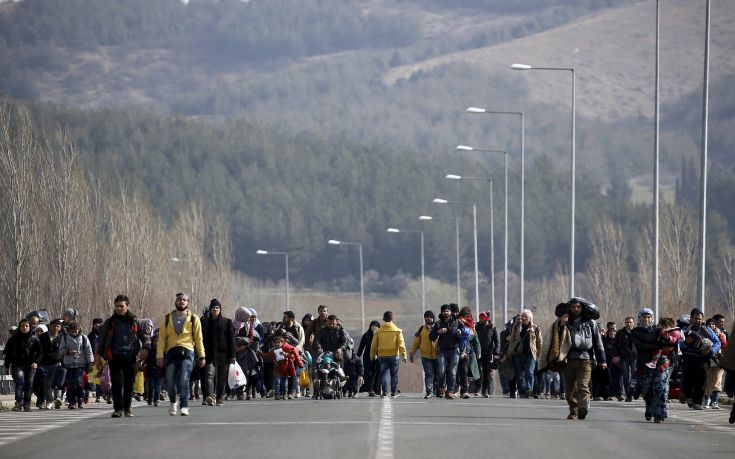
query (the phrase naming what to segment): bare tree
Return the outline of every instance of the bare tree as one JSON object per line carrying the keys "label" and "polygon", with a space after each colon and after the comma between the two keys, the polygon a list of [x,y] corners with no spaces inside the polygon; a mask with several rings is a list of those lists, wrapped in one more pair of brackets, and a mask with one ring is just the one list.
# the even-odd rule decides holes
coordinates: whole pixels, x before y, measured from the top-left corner
{"label": "bare tree", "polygon": [[606,218],[596,222],[592,229],[591,239],[592,251],[586,272],[591,294],[600,308],[601,317],[608,317],[623,312],[632,299],[630,268],[628,261],[628,250],[622,229],[611,220]]}
{"label": "bare tree", "polygon": [[663,220],[660,244],[662,261],[660,265],[660,304],[661,314],[676,315],[691,305],[695,303],[697,277],[696,273],[698,246],[698,237],[696,221],[684,206],[666,205],[662,207]]}
{"label": "bare tree", "polygon": [[735,246],[728,241],[720,245],[716,259],[720,262],[718,267],[714,271],[714,280],[721,297],[731,317],[735,314]]}

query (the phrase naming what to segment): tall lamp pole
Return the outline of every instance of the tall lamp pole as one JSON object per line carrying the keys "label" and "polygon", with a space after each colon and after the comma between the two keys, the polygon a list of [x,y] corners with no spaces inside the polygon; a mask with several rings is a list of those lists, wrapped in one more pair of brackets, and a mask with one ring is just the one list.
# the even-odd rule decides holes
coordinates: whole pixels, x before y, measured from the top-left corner
{"label": "tall lamp pole", "polygon": [[455,222],[455,236],[456,258],[456,290],[457,304],[460,304],[460,252],[459,229],[459,217],[434,217],[426,215],[419,216],[420,221],[442,220],[446,220],[453,219]]}
{"label": "tall lamp pole", "polygon": [[364,292],[364,279],[363,256],[362,243],[340,241],[338,240],[329,240],[327,244],[334,245],[340,245],[357,246],[359,250],[360,285],[361,314],[361,330],[365,330],[365,315]]}
{"label": "tall lamp pole", "polygon": [[421,310],[422,314],[426,311],[425,290],[425,268],[424,245],[424,232],[419,230],[404,230],[396,228],[388,228],[387,231],[389,233],[412,233],[420,235],[420,257],[421,279]]}
{"label": "tall lamp pole", "polygon": [[[461,151],[474,151],[492,153],[500,153],[504,154],[504,176],[505,180],[504,191],[504,306],[505,314],[507,317],[508,297],[508,177],[508,154],[507,150],[479,148],[463,145],[459,145],[455,148]],[[520,310],[523,310],[523,304],[520,305]]]}
{"label": "tall lamp pole", "polygon": [[514,70],[537,70],[560,71],[571,72],[572,82],[572,86],[571,103],[572,107],[571,114],[571,225],[570,248],[570,297],[573,297],[575,289],[574,285],[575,277],[575,222],[576,200],[576,99],[576,72],[574,68],[544,67],[536,67],[524,64],[514,64],[510,67]]}
{"label": "tall lamp pole", "polygon": [[280,252],[261,250],[257,250],[255,254],[262,255],[283,255],[285,259],[285,285],[286,305],[286,309],[290,311],[290,304],[289,281],[289,257],[287,252]]}
{"label": "tall lamp pole", "polygon": [[474,250],[474,268],[475,290],[476,313],[475,317],[479,317],[479,283],[478,260],[478,249],[477,226],[477,206],[475,202],[457,201],[435,198],[432,203],[443,204],[458,204],[471,205],[473,212],[473,228]]}
{"label": "tall lamp pole", "polygon": [[706,19],[705,34],[703,100],[702,125],[701,169],[700,212],[700,238],[701,244],[700,248],[698,294],[698,301],[702,312],[705,312],[705,273],[706,249],[706,229],[707,201],[706,197],[707,189],[708,125],[708,105],[710,38],[710,0],[706,1]]}
{"label": "tall lamp pole", "polygon": [[521,194],[520,203],[521,207],[520,230],[520,306],[523,310],[525,303],[525,123],[524,112],[504,111],[495,111],[477,107],[469,107],[465,110],[470,113],[508,115],[519,116],[521,126],[520,135],[521,157]]}

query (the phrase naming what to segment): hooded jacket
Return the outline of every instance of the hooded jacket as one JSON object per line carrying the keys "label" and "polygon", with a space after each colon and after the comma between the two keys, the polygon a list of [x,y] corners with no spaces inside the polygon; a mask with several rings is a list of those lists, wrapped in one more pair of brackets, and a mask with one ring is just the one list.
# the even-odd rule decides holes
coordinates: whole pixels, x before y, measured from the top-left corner
{"label": "hooded jacket", "polygon": [[429,338],[431,329],[424,325],[423,324],[414,336],[414,338],[409,355],[413,356],[417,350],[420,350],[420,354],[422,358],[433,360],[438,358],[438,353],[436,348]]}
{"label": "hooded jacket", "polygon": [[83,368],[93,363],[94,358],[91,346],[88,337],[80,332],[77,336],[73,336],[68,332],[60,337],[60,342],[58,355],[62,357],[62,365],[66,368]]}
{"label": "hooded jacket", "polygon": [[407,354],[402,330],[396,326],[393,322],[385,322],[375,333],[372,340],[370,354],[372,359],[379,357],[395,357],[400,355],[402,360],[406,360]]}
{"label": "hooded jacket", "polygon": [[37,337],[32,334],[32,332],[26,333],[18,333],[10,337],[6,344],[4,352],[4,365],[7,369],[12,365],[20,367],[27,367],[34,363],[39,364],[42,358],[42,350],[40,342]]}
{"label": "hooded jacket", "polygon": [[229,363],[229,360],[235,358],[235,344],[234,329],[232,320],[224,317],[220,314],[215,320],[211,315],[202,320],[202,328],[204,347],[207,359],[207,363],[212,363],[216,365],[224,365]]}
{"label": "hooded jacket", "polygon": [[[430,333],[430,337],[431,341],[437,341],[438,349],[456,349],[459,345],[458,329],[463,327],[453,315],[451,315],[446,319],[441,316],[439,318],[435,323]],[[437,330],[446,328],[447,332],[440,335]]]}

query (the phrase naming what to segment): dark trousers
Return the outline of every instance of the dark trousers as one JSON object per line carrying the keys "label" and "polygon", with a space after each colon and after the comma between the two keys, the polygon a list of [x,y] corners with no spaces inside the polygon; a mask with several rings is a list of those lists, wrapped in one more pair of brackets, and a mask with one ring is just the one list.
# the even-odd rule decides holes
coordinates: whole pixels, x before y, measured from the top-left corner
{"label": "dark trousers", "polygon": [[692,404],[702,404],[706,382],[707,368],[707,363],[699,359],[690,359],[684,358],[682,368],[682,389],[687,398],[692,400]]}
{"label": "dark trousers", "polygon": [[480,386],[482,394],[486,394],[492,396],[494,393],[494,384],[492,364],[493,355],[484,355],[480,358],[481,382]]}
{"label": "dark trousers", "polygon": [[114,355],[109,364],[112,390],[113,406],[113,411],[130,411],[132,400],[134,383],[138,372],[137,362],[135,356],[130,356]]}
{"label": "dark trousers", "polygon": [[469,390],[469,380],[468,376],[469,364],[469,355],[464,358],[460,358],[457,367],[457,373],[458,385],[460,389],[460,393],[463,394],[467,393]]}
{"label": "dark trousers", "polygon": [[216,396],[217,399],[222,399],[224,395],[225,387],[227,383],[229,364],[221,364],[207,363],[206,368],[206,382],[203,394],[206,396]]}

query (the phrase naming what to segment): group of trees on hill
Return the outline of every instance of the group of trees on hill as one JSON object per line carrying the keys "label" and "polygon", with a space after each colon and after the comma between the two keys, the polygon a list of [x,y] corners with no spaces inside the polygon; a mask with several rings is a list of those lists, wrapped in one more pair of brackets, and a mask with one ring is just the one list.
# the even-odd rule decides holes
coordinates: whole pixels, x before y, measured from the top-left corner
{"label": "group of trees on hill", "polygon": [[[493,175],[496,288],[502,281],[503,227],[502,170],[484,158],[426,154],[408,150],[361,146],[341,138],[327,138],[314,134],[285,135],[272,129],[237,120],[219,124],[153,114],[134,114],[116,110],[72,111],[36,104],[34,114],[38,128],[50,133],[54,127],[65,126],[79,153],[79,164],[101,177],[102,194],[123,188],[136,191],[144,202],[150,202],[166,228],[172,228],[193,202],[201,206],[203,222],[223,221],[232,240],[234,267],[246,274],[262,278],[281,279],[282,268],[254,255],[257,249],[290,251],[292,278],[297,285],[325,285],[354,271],[354,254],[332,248],[325,243],[332,238],[359,241],[365,246],[365,268],[387,277],[402,272],[418,277],[418,245],[409,239],[384,232],[390,226],[426,230],[427,274],[450,283],[454,276],[454,250],[453,223],[443,220],[421,227],[417,217],[421,214],[452,216],[453,212],[430,203],[436,197],[478,202],[479,244],[483,297],[488,299],[490,262],[489,185],[456,183],[442,178],[448,173]],[[582,292],[612,287],[596,277],[604,275],[598,268],[617,261],[629,290],[617,302],[633,296],[642,304],[648,301],[647,285],[650,205],[633,205],[627,181],[615,180],[603,191],[598,183],[579,179],[577,189],[577,266]],[[526,165],[526,273],[531,302],[551,302],[564,277],[568,248],[568,173],[549,156],[543,154]],[[714,284],[732,245],[727,224],[717,207],[725,204],[714,202],[709,214],[711,293],[715,303],[724,305],[728,283]],[[517,298],[519,238],[519,201],[520,179],[517,159],[511,158],[509,224],[509,259],[511,298]],[[472,271],[472,229],[469,209],[455,208],[461,219],[462,271]],[[678,238],[680,225],[696,225],[696,207],[672,207],[666,215]],[[675,281],[695,292],[696,279],[684,273]],[[604,245],[614,234],[623,249],[611,252]],[[697,246],[692,240],[671,242],[677,251]],[[687,304],[688,298],[681,293],[673,304]],[[680,253],[670,249],[665,256],[680,258]],[[548,289],[550,278],[562,279]]]}

